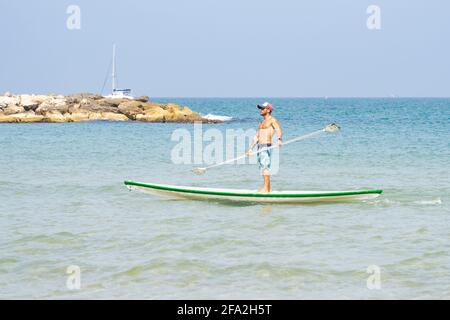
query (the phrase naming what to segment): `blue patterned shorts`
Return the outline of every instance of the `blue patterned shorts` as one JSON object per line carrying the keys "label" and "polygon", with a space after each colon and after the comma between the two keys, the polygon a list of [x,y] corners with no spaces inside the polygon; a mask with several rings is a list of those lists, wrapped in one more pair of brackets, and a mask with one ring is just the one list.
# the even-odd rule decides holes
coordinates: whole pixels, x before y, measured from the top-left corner
{"label": "blue patterned shorts", "polygon": [[[258,146],[257,151],[258,149],[257,159],[259,166],[261,170],[270,169],[271,164],[271,160],[272,150],[263,150],[272,146],[271,144],[258,144]],[[260,152],[259,153],[260,149],[265,151]]]}

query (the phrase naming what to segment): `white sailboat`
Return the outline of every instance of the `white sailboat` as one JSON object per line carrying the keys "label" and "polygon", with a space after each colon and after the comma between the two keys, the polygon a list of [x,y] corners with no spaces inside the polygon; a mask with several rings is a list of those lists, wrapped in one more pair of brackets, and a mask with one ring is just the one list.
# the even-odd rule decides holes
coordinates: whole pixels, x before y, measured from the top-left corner
{"label": "white sailboat", "polygon": [[113,47],[113,51],[112,70],[112,92],[111,94],[106,96],[106,98],[110,98],[115,99],[113,98],[120,99],[134,99],[134,98],[131,94],[131,89],[121,89],[117,88],[117,84],[116,63],[116,46],[114,43]]}

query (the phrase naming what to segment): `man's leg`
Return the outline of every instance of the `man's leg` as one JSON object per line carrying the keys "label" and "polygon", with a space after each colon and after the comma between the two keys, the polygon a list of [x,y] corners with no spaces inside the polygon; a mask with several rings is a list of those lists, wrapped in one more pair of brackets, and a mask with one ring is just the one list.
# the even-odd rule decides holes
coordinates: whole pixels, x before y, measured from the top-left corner
{"label": "man's leg", "polygon": [[261,173],[262,173],[264,183],[263,187],[258,191],[261,193],[269,193],[271,192],[270,177],[270,173],[268,169],[263,169]]}
{"label": "man's leg", "polygon": [[270,193],[271,191],[270,176],[270,174],[267,169],[267,172],[264,172],[264,192]]}
{"label": "man's leg", "polygon": [[261,176],[262,174],[264,180],[264,184],[262,188],[258,191],[262,193],[267,193],[271,192],[270,177],[270,163],[271,159],[270,157],[271,155],[269,151],[265,151],[258,153],[258,161],[261,171]]}

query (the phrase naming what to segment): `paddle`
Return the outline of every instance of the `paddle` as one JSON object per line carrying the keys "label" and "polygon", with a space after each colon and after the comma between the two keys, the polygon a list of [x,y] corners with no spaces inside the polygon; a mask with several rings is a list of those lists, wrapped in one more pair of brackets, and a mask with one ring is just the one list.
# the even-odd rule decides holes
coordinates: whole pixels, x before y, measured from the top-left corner
{"label": "paddle", "polygon": [[[333,123],[328,125],[322,129],[312,132],[311,133],[294,138],[283,143],[283,146],[317,135],[323,132],[335,132],[340,130],[340,128],[337,124]],[[193,172],[199,175],[204,174],[209,169],[221,166],[247,157],[246,154],[233,159],[232,159],[216,164],[207,167],[203,167],[193,168]],[[262,149],[254,153],[255,155],[264,151],[276,148],[278,148],[278,145],[275,145],[268,148]]]}

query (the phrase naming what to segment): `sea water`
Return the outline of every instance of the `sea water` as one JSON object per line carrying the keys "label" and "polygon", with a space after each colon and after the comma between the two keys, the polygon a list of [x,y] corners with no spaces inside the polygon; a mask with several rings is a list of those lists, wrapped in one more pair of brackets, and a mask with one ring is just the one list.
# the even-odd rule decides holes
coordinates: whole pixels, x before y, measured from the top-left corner
{"label": "sea water", "polygon": [[192,124],[95,122],[51,124],[0,124],[0,298],[69,298],[222,299],[237,298],[260,299],[295,299],[316,298],[337,299],[450,298],[450,99],[334,99],[244,99],[154,99],[159,101],[183,104],[205,115],[226,116],[224,123],[203,125],[204,130],[250,129],[257,127],[260,117],[255,105],[268,100],[275,105],[274,116],[280,120],[286,140],[317,130],[331,122],[338,122],[342,128],[340,133],[323,135],[286,146],[281,150],[279,172],[271,178],[275,190],[342,190],[379,187],[385,191],[380,198],[370,201],[321,205],[277,204],[247,204],[162,198],[129,191],[123,186],[123,180],[212,187],[256,189],[262,184],[257,165],[230,165],[210,170],[203,176],[194,175],[189,164],[173,164],[170,154],[176,143],[170,139],[175,129],[195,130]]}

